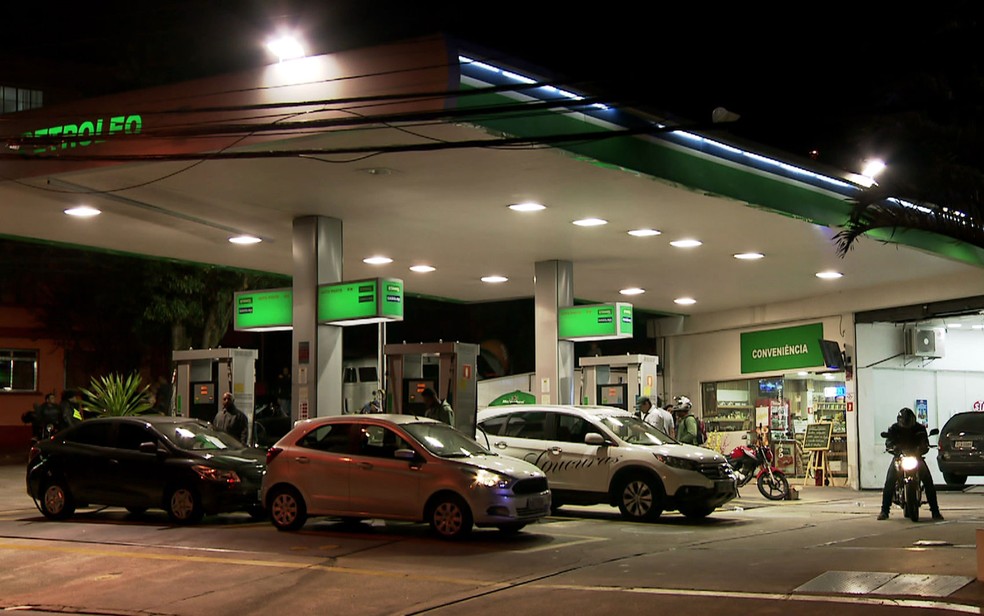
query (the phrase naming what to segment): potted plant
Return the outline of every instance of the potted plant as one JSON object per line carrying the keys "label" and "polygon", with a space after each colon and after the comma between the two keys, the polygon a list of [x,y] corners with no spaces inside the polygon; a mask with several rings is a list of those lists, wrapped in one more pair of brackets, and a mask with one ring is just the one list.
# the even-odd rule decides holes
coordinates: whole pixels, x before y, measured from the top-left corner
{"label": "potted plant", "polygon": [[119,416],[144,414],[151,410],[150,398],[148,393],[149,385],[142,386],[141,379],[135,371],[125,378],[120,374],[116,373],[100,377],[93,377],[89,388],[80,389],[85,396],[83,407],[85,413],[96,416]]}

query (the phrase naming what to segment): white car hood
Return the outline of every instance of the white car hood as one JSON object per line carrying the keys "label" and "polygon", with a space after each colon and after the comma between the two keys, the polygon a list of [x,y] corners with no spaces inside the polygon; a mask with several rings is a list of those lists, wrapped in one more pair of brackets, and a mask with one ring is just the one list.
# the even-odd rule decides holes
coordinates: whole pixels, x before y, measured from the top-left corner
{"label": "white car hood", "polygon": [[543,471],[534,465],[513,457],[498,455],[477,455],[469,458],[457,460],[461,464],[509,476],[518,479],[537,477],[545,477]]}
{"label": "white car hood", "polygon": [[648,446],[640,445],[629,445],[629,447],[636,448],[667,456],[686,459],[701,463],[725,463],[726,459],[720,454],[707,448],[684,444],[672,444]]}

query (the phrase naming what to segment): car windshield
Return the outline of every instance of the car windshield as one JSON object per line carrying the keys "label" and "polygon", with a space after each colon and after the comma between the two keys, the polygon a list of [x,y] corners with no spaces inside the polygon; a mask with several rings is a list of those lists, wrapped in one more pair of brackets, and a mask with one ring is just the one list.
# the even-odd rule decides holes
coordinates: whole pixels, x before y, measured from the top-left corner
{"label": "car windshield", "polygon": [[464,434],[445,424],[441,423],[422,422],[418,423],[405,424],[401,426],[432,454],[442,457],[468,457],[476,455],[495,455]]}
{"label": "car windshield", "polygon": [[159,429],[170,442],[176,447],[183,450],[196,451],[239,449],[245,448],[243,444],[233,437],[223,432],[218,431],[207,425],[194,422],[189,422],[164,426],[158,426]]}
{"label": "car windshield", "polygon": [[637,418],[629,416],[605,416],[600,418],[602,423],[622,440],[630,444],[645,445],[662,445],[676,443],[674,439],[647,423]]}

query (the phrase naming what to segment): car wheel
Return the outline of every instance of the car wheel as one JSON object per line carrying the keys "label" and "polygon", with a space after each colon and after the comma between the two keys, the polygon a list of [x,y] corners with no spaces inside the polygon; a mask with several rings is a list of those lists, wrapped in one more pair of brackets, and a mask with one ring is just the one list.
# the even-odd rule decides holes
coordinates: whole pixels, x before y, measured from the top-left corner
{"label": "car wheel", "polygon": [[126,509],[130,514],[136,515],[140,515],[144,513],[148,510],[148,507],[127,506]]}
{"label": "car wheel", "polygon": [[72,516],[75,511],[75,505],[74,500],[65,482],[60,478],[56,478],[50,480],[45,483],[41,494],[40,505],[41,510],[44,516],[53,520],[63,520]]}
{"label": "car wheel", "polygon": [[520,532],[526,526],[526,522],[515,522],[509,523],[501,524],[497,526],[498,530],[503,534],[512,535]]}
{"label": "car wheel", "polygon": [[696,505],[691,505],[681,506],[679,510],[681,514],[690,519],[704,519],[714,511],[714,507],[702,504],[698,504]]}
{"label": "car wheel", "polygon": [[643,474],[635,474],[627,477],[622,481],[617,492],[618,500],[618,507],[623,517],[632,521],[655,521],[662,514],[661,501],[661,489],[655,480]]}
{"label": "car wheel", "polygon": [[271,521],[278,530],[285,531],[292,531],[300,529],[306,521],[307,516],[306,509],[303,499],[296,490],[290,487],[283,486],[275,489],[268,499],[268,509]]}
{"label": "car wheel", "polygon": [[950,473],[942,473],[943,477],[946,484],[951,485],[956,485],[961,486],[965,485],[967,480],[967,476],[958,474]]}
{"label": "car wheel", "polygon": [[169,518],[174,522],[180,524],[189,524],[197,522],[203,517],[204,513],[198,493],[193,487],[181,485],[171,489],[166,496],[165,507]]}
{"label": "car wheel", "polygon": [[429,509],[428,519],[432,529],[441,539],[459,539],[468,535],[472,529],[472,515],[467,505],[459,496],[452,494],[438,496]]}

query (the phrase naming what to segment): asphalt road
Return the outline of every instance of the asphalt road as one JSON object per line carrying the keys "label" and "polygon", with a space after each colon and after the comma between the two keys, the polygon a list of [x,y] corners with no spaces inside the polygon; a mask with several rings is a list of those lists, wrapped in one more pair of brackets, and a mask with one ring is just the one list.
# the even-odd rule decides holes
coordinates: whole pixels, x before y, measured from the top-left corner
{"label": "asphalt road", "polygon": [[653,525],[620,521],[614,508],[568,508],[514,537],[479,529],[469,540],[450,544],[432,537],[425,526],[375,521],[349,526],[327,519],[313,519],[299,533],[283,533],[244,514],[215,515],[192,527],[172,526],[162,511],[133,516],[120,509],[85,509],[68,522],[46,522],[25,492],[20,466],[0,466],[0,611],[31,613],[231,615],[282,613],[298,616],[305,614],[592,614],[828,614],[848,615],[982,613],[984,583],[977,581],[976,529],[984,529],[984,489],[939,494],[946,521],[910,523],[897,510],[889,521],[875,521],[880,494],[839,488],[804,488],[801,501],[772,503],[745,488],[742,498],[698,523],[669,512]]}

